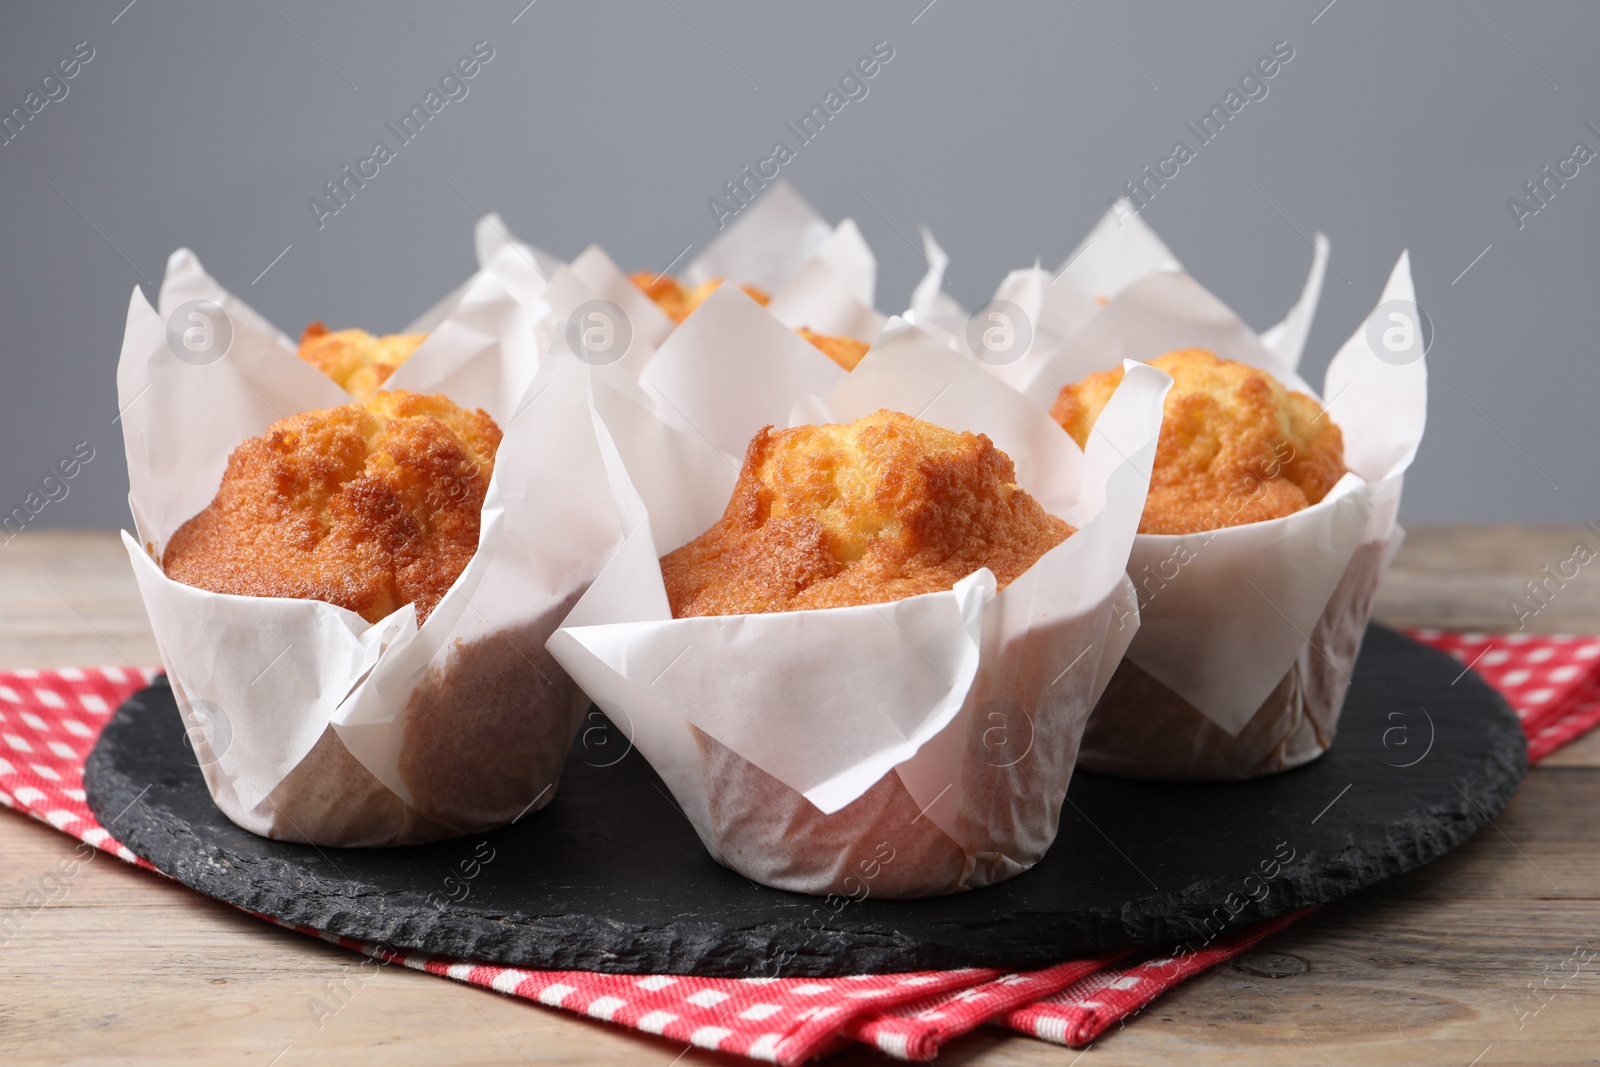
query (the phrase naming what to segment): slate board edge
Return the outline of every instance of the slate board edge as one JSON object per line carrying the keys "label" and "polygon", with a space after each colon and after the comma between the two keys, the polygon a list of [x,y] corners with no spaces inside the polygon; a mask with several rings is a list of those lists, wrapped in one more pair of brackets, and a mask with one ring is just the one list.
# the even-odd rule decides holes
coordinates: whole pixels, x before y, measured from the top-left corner
{"label": "slate board edge", "polygon": [[[133,851],[185,885],[246,910],[328,933],[437,956],[530,968],[588,970],[622,974],[776,975],[749,964],[753,957],[781,964],[783,976],[809,977],[974,966],[1026,969],[1060,962],[1061,951],[1039,941],[1034,930],[1018,942],[1003,936],[1006,915],[993,916],[994,935],[989,948],[955,954],[948,946],[923,943],[893,928],[828,930],[808,941],[792,920],[729,929],[706,922],[627,927],[593,915],[509,916],[470,910],[463,927],[417,923],[406,915],[425,895],[373,889],[371,896],[346,894],[346,883],[309,879],[296,889],[290,908],[270,883],[242,883],[221,849],[207,846],[190,833],[148,820],[107,828]],[[1230,916],[1234,928],[1343,896],[1428,863],[1465,841],[1508,804],[1526,769],[1526,740],[1509,708],[1490,727],[1498,737],[1491,760],[1462,785],[1461,801],[1429,810],[1443,820],[1404,857],[1357,848],[1335,857],[1307,851],[1275,881],[1269,897]],[[1100,915],[1086,925],[1059,915],[1062,925],[1078,926],[1078,949],[1084,953],[1138,943],[1198,943],[1206,934],[1205,919],[1216,916],[1215,900],[1233,888],[1205,880],[1176,892],[1129,899],[1115,916]],[[98,742],[85,768],[88,803],[97,816],[126,809],[142,790],[116,772],[104,745]],[[304,879],[303,871],[280,859],[255,859],[259,869]],[[1331,867],[1364,871],[1330,894],[1327,872]],[[1504,707],[1503,699],[1473,674],[1461,684],[1476,687]],[[1184,906],[1186,896],[1208,901],[1203,911]],[[609,941],[611,948],[594,948],[594,940]],[[626,928],[626,946],[616,937]]]}

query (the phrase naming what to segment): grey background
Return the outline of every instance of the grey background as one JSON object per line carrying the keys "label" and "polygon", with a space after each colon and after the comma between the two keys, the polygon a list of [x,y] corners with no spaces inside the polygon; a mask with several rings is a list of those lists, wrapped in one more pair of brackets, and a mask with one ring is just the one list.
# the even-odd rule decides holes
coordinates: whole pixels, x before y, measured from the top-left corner
{"label": "grey background", "polygon": [[[516,233],[566,258],[597,240],[627,269],[658,268],[716,233],[705,202],[746,163],[754,164],[874,41],[890,41],[895,58],[784,172],[828,217],[855,216],[880,258],[880,307],[898,311],[923,269],[915,226],[928,223],[952,255],[948,287],[970,308],[987,296],[1003,272],[1040,258],[1057,266],[1124,182],[1155,161],[1277,41],[1289,41],[1296,55],[1253,102],[1160,193],[1144,214],[1194,274],[1259,329],[1276,321],[1302,285],[1315,229],[1331,235],[1333,264],[1304,367],[1311,382],[1372,305],[1399,250],[1410,247],[1420,300],[1434,322],[1429,432],[1407,484],[1406,519],[1562,522],[1600,517],[1594,402],[1600,395],[1594,262],[1600,210],[1600,163],[1589,165],[1519,232],[1506,203],[1527,182],[1600,125],[1600,7],[1576,4],[1334,2],[1131,5],[1102,0],[981,6],[952,0],[777,6],[669,0],[622,4],[548,0],[445,5],[268,0],[228,6],[160,0],[80,4],[7,4],[0,15],[0,104],[8,112],[75,42],[89,41],[97,55],[0,156],[0,301],[4,356],[0,411],[0,511],[9,511],[77,441],[89,440],[97,455],[37,525],[123,525],[126,489],[113,379],[128,295],[137,283],[153,301],[168,252],[189,245],[216,277],[291,334],[312,319],[393,331],[470,273],[477,210],[500,210]],[[464,100],[451,104],[320,232],[305,204],[480,39],[496,50]]]}

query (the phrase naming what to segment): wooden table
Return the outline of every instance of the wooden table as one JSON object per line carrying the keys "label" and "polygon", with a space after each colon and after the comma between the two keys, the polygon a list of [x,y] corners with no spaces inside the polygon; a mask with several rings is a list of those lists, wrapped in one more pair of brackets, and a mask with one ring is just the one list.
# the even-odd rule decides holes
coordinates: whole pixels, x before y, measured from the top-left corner
{"label": "wooden table", "polygon": [[[1600,1063],[1600,956],[1533,1015],[1527,986],[1559,971],[1580,944],[1600,951],[1600,736],[1600,731],[1544,761],[1492,827],[1433,865],[1327,907],[1261,946],[1260,953],[1296,958],[1224,966],[1184,985],[1082,1054],[986,1027],[947,1046],[940,1063],[1069,1064],[1441,1064]],[[718,1063],[741,1062],[415,972],[385,967],[320,1027],[310,1001],[359,973],[359,956],[262,922],[103,855],[81,869],[63,900],[44,909],[0,953],[0,1063],[386,1063]],[[42,531],[0,548],[0,668],[158,662],[122,547],[110,533]],[[1381,593],[1379,615],[1389,623],[1497,630],[1514,628],[1509,600],[1546,565],[1568,557],[1582,530],[1504,527],[1415,528]],[[0,883],[40,876],[72,853],[72,840],[26,817],[0,812]],[[1600,565],[1585,569],[1528,627],[1542,632],[1600,631]],[[830,1063],[890,1062],[859,1049]]]}

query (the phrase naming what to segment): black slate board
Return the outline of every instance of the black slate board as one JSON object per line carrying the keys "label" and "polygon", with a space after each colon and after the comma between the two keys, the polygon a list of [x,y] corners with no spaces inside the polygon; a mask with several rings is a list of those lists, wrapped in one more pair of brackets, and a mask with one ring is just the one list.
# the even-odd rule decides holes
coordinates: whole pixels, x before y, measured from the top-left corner
{"label": "black slate board", "polygon": [[1338,897],[1428,862],[1468,838],[1508,802],[1526,770],[1525,735],[1501,697],[1451,659],[1377,626],[1368,630],[1335,746],[1324,758],[1285,774],[1243,783],[1161,784],[1079,773],[1073,780],[1055,847],[1032,871],[997,886],[937,900],[833,902],[758,887],[713,862],[639,753],[613,756],[626,743],[595,716],[574,748],[558,797],[547,809],[491,834],[420,847],[380,850],[319,849],[259,838],[235,827],[213,806],[189,751],[169,688],[158,682],[119,707],[87,763],[88,804],[129,847],[175,879],[226,902],[324,931],[445,956],[536,968],[738,976],[810,976],[964,966],[1035,967],[1133,942],[1199,947],[1225,924],[1244,924]]}

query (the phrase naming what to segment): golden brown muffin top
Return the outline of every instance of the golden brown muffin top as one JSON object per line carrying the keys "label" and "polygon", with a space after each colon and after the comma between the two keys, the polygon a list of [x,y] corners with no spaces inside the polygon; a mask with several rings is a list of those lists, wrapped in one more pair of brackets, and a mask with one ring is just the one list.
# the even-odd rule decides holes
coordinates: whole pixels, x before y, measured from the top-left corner
{"label": "golden brown muffin top", "polygon": [[990,568],[1002,589],[1074,530],[1016,486],[1013,462],[984,435],[954,432],[894,411],[882,410],[851,423],[762,430],[753,438],[724,516],[699,538],[661,558],[662,573],[674,617],[801,610],[885,602],[947,589],[982,566]]}
{"label": "golden brown muffin top", "polygon": [[373,395],[387,378],[422,344],[428,334],[400,334],[375,336],[362,329],[329,331],[320,320],[305,328],[298,350],[299,357],[316,366],[358,400],[364,401]]}
{"label": "golden brown muffin top", "polygon": [[821,351],[846,371],[853,371],[870,348],[870,344],[848,336],[819,334],[807,328],[803,327],[796,331],[800,336]]}
{"label": "golden brown muffin top", "polygon": [[428,616],[477,550],[481,511],[502,432],[486,412],[463,410],[444,397],[381,391],[365,402],[296,415],[274,424],[264,435],[243,442],[232,452],[214,501],[174,532],[161,558],[165,573],[174,580],[217,593],[321,600],[349,609],[374,623],[408,603],[415,603],[419,624]]}
{"label": "golden brown muffin top", "polygon": [[[669,275],[657,275],[647,271],[631,274],[630,279],[654,301],[675,322],[680,324],[723,283],[724,279],[714,278],[692,288],[686,288],[675,278]],[[771,297],[757,286],[743,284],[741,288],[759,304],[766,307]]]}
{"label": "golden brown muffin top", "polygon": [[[1185,534],[1283,517],[1320,501],[1345,472],[1341,431],[1309,395],[1288,391],[1268,373],[1235,361],[1222,360],[1203,348],[1169,351],[1151,362],[1175,380],[1166,400],[1152,479],[1139,531],[1148,534]],[[1123,377],[1121,367],[1092,375],[1062,389],[1050,413],[1080,445],[1085,447],[1091,428]]]}

